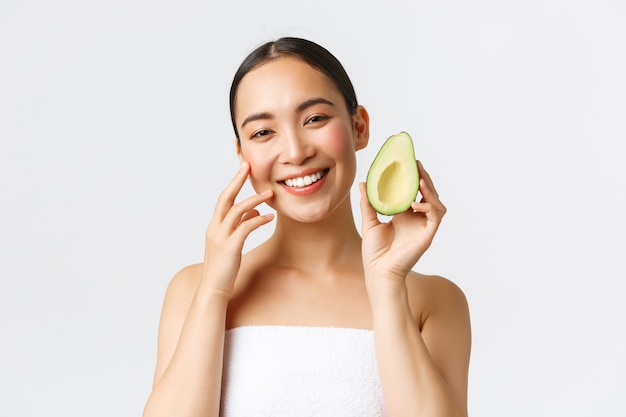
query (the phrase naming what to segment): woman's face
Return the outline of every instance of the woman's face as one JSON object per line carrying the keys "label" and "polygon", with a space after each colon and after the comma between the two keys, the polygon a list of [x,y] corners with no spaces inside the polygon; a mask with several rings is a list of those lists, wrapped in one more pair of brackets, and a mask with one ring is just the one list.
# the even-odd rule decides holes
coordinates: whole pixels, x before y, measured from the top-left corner
{"label": "woman's face", "polygon": [[355,151],[365,146],[369,135],[367,112],[360,106],[355,117],[349,113],[342,95],[329,78],[297,58],[283,57],[264,64],[248,73],[241,81],[236,97],[235,118],[240,138],[239,157],[251,164],[250,182],[258,193],[271,188],[275,195],[269,203],[278,213],[303,222],[313,222],[322,220],[346,200],[356,172],[356,160]]}

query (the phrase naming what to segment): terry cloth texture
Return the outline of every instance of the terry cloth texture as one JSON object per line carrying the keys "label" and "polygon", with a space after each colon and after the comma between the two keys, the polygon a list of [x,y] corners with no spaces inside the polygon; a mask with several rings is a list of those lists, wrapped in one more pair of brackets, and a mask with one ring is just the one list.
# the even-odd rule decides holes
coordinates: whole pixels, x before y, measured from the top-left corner
{"label": "terry cloth texture", "polygon": [[369,330],[345,328],[284,326],[245,326],[228,330],[226,334],[221,409],[221,417],[320,417],[386,417],[386,412],[375,355],[373,333]]}

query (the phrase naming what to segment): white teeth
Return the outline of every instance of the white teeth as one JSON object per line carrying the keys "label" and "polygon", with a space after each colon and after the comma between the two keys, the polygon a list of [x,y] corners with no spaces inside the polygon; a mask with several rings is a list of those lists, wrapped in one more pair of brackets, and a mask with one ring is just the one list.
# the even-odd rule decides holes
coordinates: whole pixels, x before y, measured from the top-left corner
{"label": "white teeth", "polygon": [[308,175],[301,177],[296,178],[288,179],[284,181],[285,185],[292,187],[302,187],[310,185],[316,182],[323,177],[325,171],[321,171],[314,174]]}

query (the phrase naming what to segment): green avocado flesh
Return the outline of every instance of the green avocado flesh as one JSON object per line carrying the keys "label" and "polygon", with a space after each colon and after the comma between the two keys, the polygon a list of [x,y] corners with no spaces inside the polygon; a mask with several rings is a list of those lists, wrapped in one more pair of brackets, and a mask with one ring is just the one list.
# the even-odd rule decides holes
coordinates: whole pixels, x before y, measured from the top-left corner
{"label": "green avocado flesh", "polygon": [[405,132],[401,132],[388,138],[382,146],[371,165],[367,175],[366,184],[367,197],[372,207],[382,215],[393,215],[407,210],[414,201],[417,195],[419,186],[419,176],[415,156],[413,142],[409,134]]}

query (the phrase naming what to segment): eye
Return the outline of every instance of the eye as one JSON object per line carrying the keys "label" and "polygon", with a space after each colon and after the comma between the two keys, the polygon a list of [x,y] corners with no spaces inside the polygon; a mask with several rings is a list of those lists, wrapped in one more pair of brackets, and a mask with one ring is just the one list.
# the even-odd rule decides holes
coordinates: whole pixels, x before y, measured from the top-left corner
{"label": "eye", "polygon": [[327,120],[328,118],[328,116],[322,115],[313,115],[306,120],[305,124],[315,123]]}
{"label": "eye", "polygon": [[262,129],[253,133],[251,136],[252,139],[257,138],[262,138],[271,134],[271,131],[266,129]]}

